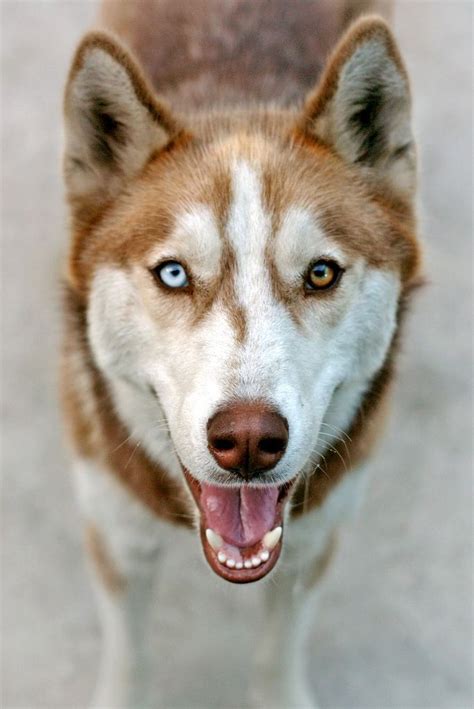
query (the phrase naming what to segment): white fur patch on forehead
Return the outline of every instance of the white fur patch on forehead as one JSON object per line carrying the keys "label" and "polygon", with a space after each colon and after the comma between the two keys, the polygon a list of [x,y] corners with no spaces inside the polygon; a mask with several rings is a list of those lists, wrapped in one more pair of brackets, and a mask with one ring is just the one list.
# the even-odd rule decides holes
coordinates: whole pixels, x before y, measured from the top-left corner
{"label": "white fur patch on forehead", "polygon": [[262,185],[256,170],[243,160],[237,160],[231,171],[233,196],[228,224],[228,235],[234,247],[240,255],[248,255],[252,252],[260,252],[268,236],[270,228],[270,216],[265,213],[262,200]]}
{"label": "white fur patch on forehead", "polygon": [[231,173],[232,179],[232,199],[227,227],[227,234],[236,257],[238,274],[238,299],[243,303],[250,297],[253,290],[257,289],[261,292],[266,278],[265,259],[265,247],[271,231],[271,222],[270,215],[265,211],[262,199],[262,185],[256,170],[243,160],[239,160],[234,165]]}
{"label": "white fur patch on forehead", "polygon": [[218,271],[222,254],[222,241],[216,217],[209,206],[202,204],[196,204],[185,212],[177,215],[174,228],[167,239],[152,249],[147,257],[148,265],[150,269],[163,259],[183,259],[197,275],[205,280],[215,277]]}
{"label": "white fur patch on forehead", "polygon": [[334,259],[342,266],[346,265],[347,257],[338,244],[328,237],[318,223],[314,215],[302,207],[290,207],[285,213],[278,231],[275,236],[274,257],[277,270],[283,279],[290,282],[301,277],[301,273],[305,271],[311,262],[321,257]]}

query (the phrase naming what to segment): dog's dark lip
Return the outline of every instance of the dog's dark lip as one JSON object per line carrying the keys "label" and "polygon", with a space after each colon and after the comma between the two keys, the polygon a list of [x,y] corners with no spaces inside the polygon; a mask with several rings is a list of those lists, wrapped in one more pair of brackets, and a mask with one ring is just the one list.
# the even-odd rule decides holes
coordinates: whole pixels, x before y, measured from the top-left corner
{"label": "dog's dark lip", "polygon": [[[299,476],[279,485],[279,492],[273,529],[281,528],[281,535],[275,547],[269,551],[268,558],[256,567],[248,568],[229,568],[218,559],[218,553],[210,544],[206,534],[207,526],[204,513],[200,504],[201,488],[200,482],[183,466],[184,475],[200,513],[200,537],[206,559],[214,572],[222,578],[232,583],[243,584],[255,582],[267,575],[274,567],[278,560],[282,549],[284,519],[284,509]],[[224,543],[223,551],[231,552],[231,558],[250,558],[258,555],[263,549],[261,541],[252,546],[243,549]]]}

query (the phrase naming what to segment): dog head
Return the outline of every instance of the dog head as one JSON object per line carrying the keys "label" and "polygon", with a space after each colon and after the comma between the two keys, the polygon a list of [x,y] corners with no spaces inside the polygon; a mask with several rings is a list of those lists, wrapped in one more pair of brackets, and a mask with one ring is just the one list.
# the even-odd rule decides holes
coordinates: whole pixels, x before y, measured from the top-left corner
{"label": "dog head", "polygon": [[285,501],[297,476],[309,471],[336,435],[348,427],[370,382],[384,362],[396,329],[398,301],[417,270],[417,250],[412,233],[415,160],[410,121],[410,97],[406,73],[390,32],[380,19],[365,19],[352,28],[337,47],[320,82],[302,108],[199,115],[188,122],[158,101],[130,55],[111,38],[98,32],[86,36],[76,54],[66,90],[65,107],[66,140],[65,171],[73,228],[69,281],[87,303],[88,337],[94,360],[108,382],[117,413],[155,461],[165,465],[171,474],[185,475],[200,513],[202,538],[208,560],[219,574],[233,581],[253,581],[269,572],[279,555]]}

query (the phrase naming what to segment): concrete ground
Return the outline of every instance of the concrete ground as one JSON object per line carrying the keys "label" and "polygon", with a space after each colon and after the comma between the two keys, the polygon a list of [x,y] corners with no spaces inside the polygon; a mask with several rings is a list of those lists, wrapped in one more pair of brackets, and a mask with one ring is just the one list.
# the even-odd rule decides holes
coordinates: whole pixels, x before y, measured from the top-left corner
{"label": "concrete ground", "polygon": [[[341,549],[325,583],[320,612],[312,630],[309,652],[310,677],[323,708],[462,709],[472,705],[472,606],[471,351],[472,269],[471,75],[472,3],[404,1],[398,4],[394,25],[413,79],[417,127],[421,148],[421,199],[430,285],[417,297],[409,323],[391,427],[374,465],[374,479],[363,513],[344,533]],[[56,402],[56,365],[59,333],[58,270],[66,239],[60,170],[60,109],[62,84],[75,43],[92,20],[97,6],[88,2],[9,2],[1,2],[3,43],[2,252],[3,455],[2,706],[8,709],[86,707],[98,661],[99,631],[80,546],[80,531]],[[196,544],[189,548],[178,535],[173,563],[175,580],[162,586],[157,604],[157,683],[162,687],[165,708],[204,709],[242,706],[258,613],[260,588],[232,588],[212,576],[201,561]]]}

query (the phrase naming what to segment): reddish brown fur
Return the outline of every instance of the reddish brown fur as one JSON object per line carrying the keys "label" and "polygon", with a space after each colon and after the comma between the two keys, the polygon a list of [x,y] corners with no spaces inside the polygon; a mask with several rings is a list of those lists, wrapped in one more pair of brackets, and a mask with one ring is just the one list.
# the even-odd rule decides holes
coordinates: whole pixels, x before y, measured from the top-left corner
{"label": "reddish brown fur", "polygon": [[397,47],[385,23],[376,17],[368,17],[359,22],[356,29],[351,29],[341,41],[328,60],[327,67],[322,76],[319,84],[315,91],[310,94],[306,102],[306,109],[302,127],[304,132],[310,132],[310,126],[324,110],[327,104],[333,97],[337,87],[338,77],[343,66],[361,43],[374,38],[380,38],[386,46],[389,55],[397,66],[399,71],[408,83],[408,79],[404,65]]}
{"label": "reddish brown fur", "polygon": [[302,99],[320,74],[327,56],[344,28],[360,14],[375,11],[386,16],[390,14],[390,0],[260,0],[175,0],[171,3],[167,0],[106,0],[102,5],[101,23],[124,39],[137,55],[157,90],[177,107],[206,109],[209,105],[243,104],[251,101],[289,104]]}
{"label": "reddish brown fur", "polygon": [[[94,35],[81,47],[71,70],[70,82],[78,70],[86,45],[101,46],[123,64],[130,74],[138,98],[175,138],[166,149],[152,156],[139,177],[113,202],[96,209],[82,205],[73,211],[73,241],[69,265],[66,307],[69,315],[63,370],[65,409],[75,447],[82,456],[97,458],[157,514],[170,520],[189,524],[191,508],[186,490],[161,470],[132,442],[126,442],[128,433],[110,407],[106,383],[95,367],[88,348],[84,315],[92,276],[100,263],[135,264],[148,269],[145,259],[152,246],[166,239],[183,197],[213,206],[219,225],[225,224],[230,198],[230,180],[224,157],[236,152],[260,163],[264,187],[264,199],[276,226],[287,202],[315,210],[322,218],[325,229],[351,253],[364,256],[370,264],[402,273],[402,303],[419,275],[419,254],[414,233],[415,224],[411,207],[383,191],[367,186],[356,169],[347,166],[326,147],[312,140],[306,127],[334,90],[334,68],[327,69],[321,89],[309,99],[303,119],[294,109],[259,109],[188,117],[185,130],[178,128],[184,121],[176,121],[156,99],[133,61],[99,35]],[[344,457],[354,466],[369,454],[386,404],[393,371],[395,340],[385,365],[375,379],[350,430],[347,448],[339,443],[325,456],[325,472],[318,471],[296,491],[293,513],[297,515],[320,503],[345,472]],[[123,20],[136,4],[106,3],[105,14],[115,29],[132,33],[132,46],[145,57],[153,79],[174,98],[186,93],[186,81],[177,86],[187,63],[182,56],[180,67],[152,63],[146,43],[141,50],[139,25]],[[245,317],[227,286],[217,283],[209,287],[207,296],[188,305],[199,319],[215,297],[224,297],[240,339],[245,338]],[[298,307],[279,277],[269,252],[268,259],[274,278],[276,295],[287,303],[298,321]],[[226,68],[213,56],[211,44],[198,72],[216,70],[215,90],[219,90]],[[89,382],[94,408],[93,416],[86,408],[76,380],[78,366]],[[166,12],[168,22],[174,22],[180,5],[156,3],[149,7],[152,13]],[[289,92],[290,97],[307,87],[308,77],[304,70]],[[280,84],[292,83],[277,63],[272,69]],[[313,56],[310,81],[315,82],[320,53]],[[344,209],[334,209],[334,194],[345,194]],[[232,255],[224,248],[224,268],[232,274]],[[166,42],[157,49],[157,58],[172,55]],[[234,65],[232,76],[245,74],[247,53],[241,66]],[[308,19],[300,11],[296,24],[300,33]],[[199,91],[189,94],[190,106],[195,102]],[[263,85],[254,71],[255,85],[261,90]],[[335,63],[340,63],[344,56],[335,54]],[[257,41],[255,62],[259,60]],[[395,47],[392,56],[399,61]]]}
{"label": "reddish brown fur", "polygon": [[[86,326],[84,306],[74,293],[68,291],[65,302],[68,314],[64,354],[62,361],[62,398],[70,437],[77,453],[84,458],[92,458],[101,463],[105,469],[112,473],[139,499],[157,515],[174,523],[192,526],[192,509],[188,492],[184,485],[177,484],[170,476],[148,457],[132,439],[128,431],[115,414],[104,379],[94,365],[85,333]],[[87,400],[87,406],[84,401],[85,396]],[[85,388],[86,381],[89,386]]]}
{"label": "reddish brown fur", "polygon": [[126,581],[118,569],[107,548],[103,537],[94,525],[90,524],[85,527],[85,545],[91,559],[100,579],[107,590],[113,594],[119,593],[125,589]]}
{"label": "reddish brown fur", "polygon": [[75,56],[69,73],[65,95],[65,104],[67,106],[68,92],[75,77],[82,67],[85,55],[94,48],[99,48],[104,50],[125,67],[131,79],[137,99],[149,112],[155,121],[163,127],[172,136],[179,132],[175,119],[166,107],[159,103],[139,66],[132,58],[130,54],[122,49],[120,45],[102,33],[90,32],[82,43]]}
{"label": "reddish brown fur", "polygon": [[[374,267],[401,270],[405,282],[409,283],[418,270],[418,248],[413,234],[414,218],[409,207],[402,209],[368,188],[355,168],[350,168],[323,146],[313,143],[295,144],[286,131],[294,114],[283,114],[278,133],[271,123],[272,143],[266,140],[267,114],[261,112],[252,120],[253,136],[238,133],[223,142],[226,130],[215,118],[214,150],[210,152],[206,136],[207,126],[194,125],[194,140],[160,154],[150,161],[140,178],[112,205],[104,210],[100,222],[92,229],[75,231],[71,259],[74,285],[85,295],[97,266],[102,263],[142,263],[153,245],[165,240],[173,225],[176,211],[186,198],[215,207],[220,223],[226,213],[229,199],[229,176],[224,165],[226,155],[240,154],[260,163],[268,206],[276,223],[288,204],[307,207],[317,213],[327,231],[351,256],[361,255]],[[345,194],[344,209],[335,208],[334,193]],[[133,240],[128,237],[132,229]]]}
{"label": "reddish brown fur", "polygon": [[370,455],[383,429],[388,407],[391,383],[393,379],[397,337],[395,337],[391,350],[382,369],[376,377],[366,395],[353,423],[345,436],[333,443],[319,465],[312,473],[307,480],[300,481],[293,498],[292,515],[297,517],[322,504],[327,496],[340,480],[349,470],[362,464]]}

